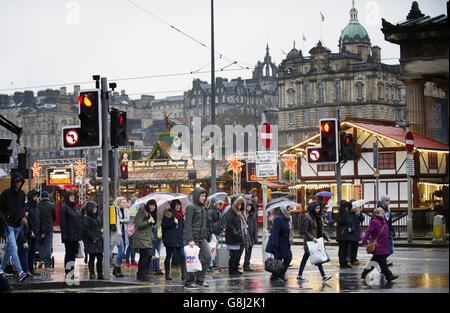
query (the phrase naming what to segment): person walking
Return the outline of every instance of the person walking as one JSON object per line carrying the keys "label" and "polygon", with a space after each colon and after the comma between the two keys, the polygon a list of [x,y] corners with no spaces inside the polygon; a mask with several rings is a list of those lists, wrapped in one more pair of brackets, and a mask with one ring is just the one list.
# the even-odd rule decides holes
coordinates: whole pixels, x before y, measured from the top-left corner
{"label": "person walking", "polygon": [[242,275],[243,273],[238,270],[240,260],[244,249],[250,247],[250,237],[248,231],[248,227],[246,223],[246,200],[242,197],[240,197],[233,202],[230,213],[226,215],[225,240],[230,252],[229,265],[229,275]]}
{"label": "person walking", "polygon": [[83,241],[85,250],[89,255],[88,267],[89,271],[89,278],[92,280],[96,278],[94,266],[95,264],[95,258],[97,261],[96,266],[97,272],[97,276],[99,280],[104,280],[102,261],[103,263],[103,233],[102,224],[98,216],[98,206],[96,202],[90,201],[85,205],[85,215],[83,218]]}
{"label": "person walking", "polygon": [[[304,236],[303,240],[304,252],[301,262],[297,279],[302,282],[306,281],[302,275],[306,265],[306,263],[310,255],[309,250],[307,245],[307,241],[312,241],[317,242],[317,238],[323,237],[325,241],[330,242],[329,236],[324,232],[324,228],[322,219],[321,214],[321,205],[315,202],[313,202],[308,205],[307,209],[308,211],[305,216],[303,228]],[[331,278],[331,276],[325,274],[322,263],[317,265],[319,269],[322,278],[323,283]]]}
{"label": "person walking", "polygon": [[16,172],[11,175],[11,183],[10,188],[5,189],[0,196],[0,209],[7,225],[6,228],[6,243],[5,252],[3,255],[0,270],[3,273],[11,257],[18,273],[18,280],[23,281],[27,276],[26,272],[23,271],[20,262],[18,254],[17,240],[21,227],[21,223],[25,210],[25,194],[22,188],[25,181],[22,175],[20,172]]}
{"label": "person walking", "polygon": [[[128,243],[125,254],[126,264],[126,266],[136,266],[138,265],[135,260],[135,257],[136,253],[133,244],[133,235],[129,236],[128,235],[128,231],[127,233]],[[136,197],[133,197],[130,201],[128,206],[127,207],[129,222],[127,226],[134,220],[137,212],[137,208],[133,207],[134,204],[137,199]]]}
{"label": "person walking", "polygon": [[112,225],[111,234],[111,241],[112,245],[111,252],[116,245],[117,247],[117,254],[115,260],[111,263],[114,264],[113,275],[120,278],[124,277],[121,266],[126,244],[125,226],[129,220],[125,214],[125,208],[127,204],[127,201],[125,197],[118,197],[114,202],[116,218],[116,224]]}
{"label": "person walking", "polygon": [[149,281],[149,271],[150,261],[153,254],[152,236],[153,238],[152,226],[155,222],[150,214],[150,210],[149,205],[141,204],[135,218],[136,230],[133,239],[134,248],[139,251],[139,258],[137,276],[137,280],[142,281]]}
{"label": "person walking", "polygon": [[207,241],[207,232],[206,228],[207,214],[205,206],[205,202],[207,197],[207,191],[203,188],[199,187],[194,190],[192,196],[192,204],[186,208],[185,217],[185,226],[183,235],[185,243],[193,247],[196,245],[200,248],[199,257],[202,266],[202,270],[195,273],[187,273],[184,287],[190,289],[194,289],[198,288],[198,285],[205,287],[210,287],[205,281],[206,272],[211,261],[210,247]]}
{"label": "person walking", "polygon": [[150,199],[147,203],[151,217],[154,222],[152,225],[152,242],[153,246],[154,254],[150,262],[150,274],[157,275],[165,275],[161,270],[160,265],[160,257],[162,233],[160,233],[160,225],[157,224],[157,204],[154,199]]}
{"label": "person walking", "polygon": [[257,218],[257,214],[256,209],[252,202],[248,202],[246,208],[247,223],[250,242],[249,247],[245,249],[245,255],[243,269],[245,271],[252,272],[253,270],[250,266],[250,262],[252,253],[252,249],[254,245],[258,244],[258,233]]}
{"label": "person walking", "polygon": [[291,242],[292,232],[290,221],[291,221],[291,216],[290,209],[286,206],[280,207],[280,212],[273,222],[270,235],[269,240],[266,247],[266,252],[273,254],[275,259],[282,260],[283,262],[283,268],[281,272],[277,273],[272,273],[270,280],[273,282],[283,282],[287,281],[285,274],[292,260]]}
{"label": "person walking", "polygon": [[351,212],[351,214],[353,222],[353,231],[351,240],[350,245],[350,259],[351,265],[359,265],[360,263],[358,259],[357,260],[358,247],[359,243],[361,240],[361,224],[364,220],[364,216],[361,211],[363,207],[352,207]]}
{"label": "person walking", "polygon": [[174,252],[177,251],[181,273],[181,279],[183,283],[186,278],[186,272],[187,272],[185,260],[184,243],[183,239],[184,223],[184,215],[182,209],[182,203],[178,200],[173,200],[170,204],[170,209],[165,211],[162,221],[162,238],[166,251],[166,257],[164,261],[165,271],[165,280],[172,280],[171,273],[171,263],[174,256]]}
{"label": "person walking", "polygon": [[22,268],[29,278],[33,278],[33,274],[31,273],[28,261],[30,250],[31,232],[29,215],[28,211],[26,211],[21,223],[21,228],[17,240],[18,250],[18,254]]}
{"label": "person walking", "polygon": [[34,261],[36,253],[38,250],[38,241],[40,226],[40,213],[38,207],[40,192],[34,189],[33,189],[28,192],[27,197],[28,200],[25,207],[25,211],[28,212],[28,216],[30,235],[29,241],[28,260],[28,264],[29,272],[34,276],[40,275],[35,271]]}
{"label": "person walking", "polygon": [[[380,199],[377,204],[377,208],[381,208],[384,210],[386,219],[388,224],[389,236],[388,234],[389,248],[389,252],[388,256],[392,254],[393,254],[394,247],[394,243],[395,231],[393,225],[393,216],[392,212],[390,208],[390,204],[391,198],[387,195],[383,195]],[[388,261],[388,263],[387,261],[388,266],[393,266],[393,263]]]}
{"label": "person walking", "polygon": [[354,229],[354,222],[353,218],[351,214],[352,204],[344,200],[342,200],[340,204],[339,212],[337,218],[336,240],[337,240],[339,247],[338,253],[339,259],[339,264],[341,269],[350,268],[352,267],[347,263],[347,253],[349,249],[351,241],[353,237]]}
{"label": "person walking", "polygon": [[[82,216],[79,208],[77,208],[75,201],[75,195],[73,191],[67,191],[64,196],[64,203],[61,208],[60,217],[61,239],[65,246],[64,270],[65,268],[66,278],[74,279],[74,273],[75,261],[79,248],[79,241],[82,240]],[[71,273],[70,277],[67,277],[68,273]]]}
{"label": "person walking", "polygon": [[[207,241],[211,243],[212,235],[215,236],[218,242],[220,242],[220,237],[223,230],[222,228],[221,213],[220,209],[224,203],[216,198],[212,198],[208,207],[207,212],[207,225],[206,223],[207,231]],[[216,270],[218,266],[218,255],[216,252],[216,255],[212,262],[212,266],[209,267],[209,270],[212,271]]]}
{"label": "person walking", "polygon": [[53,248],[53,224],[56,219],[56,213],[55,204],[50,201],[48,192],[44,191],[41,194],[41,200],[38,205],[39,215],[39,224],[40,228],[38,234],[39,242],[38,246],[39,252],[39,258],[44,264],[45,269],[47,270],[51,269],[51,256]]}
{"label": "person walking", "polygon": [[[392,281],[398,278],[399,276],[393,274],[388,267],[386,259],[390,254],[389,231],[389,227],[385,217],[385,211],[381,208],[376,208],[374,211],[372,220],[370,221],[369,226],[363,237],[363,245],[368,245],[369,241],[375,241],[376,243],[375,250],[371,259],[379,264],[382,273],[385,277],[387,281]],[[365,268],[361,275],[361,279],[366,279],[367,274],[373,269]]]}

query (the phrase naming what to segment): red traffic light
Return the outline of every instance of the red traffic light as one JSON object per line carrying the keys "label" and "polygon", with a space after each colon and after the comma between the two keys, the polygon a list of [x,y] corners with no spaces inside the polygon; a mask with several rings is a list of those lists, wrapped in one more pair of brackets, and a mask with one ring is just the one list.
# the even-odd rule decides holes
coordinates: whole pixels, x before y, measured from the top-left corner
{"label": "red traffic light", "polygon": [[344,139],[345,145],[349,145],[352,144],[352,140],[351,136],[345,136],[345,141]]}
{"label": "red traffic light", "polygon": [[124,122],[124,118],[123,115],[120,115],[119,118],[119,126],[122,126]]}

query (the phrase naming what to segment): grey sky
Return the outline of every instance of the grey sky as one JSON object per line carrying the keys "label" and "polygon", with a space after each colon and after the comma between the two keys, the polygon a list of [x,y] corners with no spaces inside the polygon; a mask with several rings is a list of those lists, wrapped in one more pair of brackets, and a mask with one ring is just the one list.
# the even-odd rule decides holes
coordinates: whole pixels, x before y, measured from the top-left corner
{"label": "grey sky", "polygon": [[[209,46],[210,42],[210,0],[84,0],[74,1],[52,0],[0,0],[0,93],[14,93],[8,88],[90,81],[93,74],[117,78],[179,73],[195,71],[207,65],[203,70],[209,71],[210,51],[197,43],[175,31],[161,21],[128,2],[133,2]],[[215,36],[216,51],[251,68],[264,57],[267,41],[273,59],[278,65],[284,57],[283,52],[289,52],[295,39],[297,48],[302,49],[304,56],[316,44],[322,32],[322,41],[335,53],[341,30],[348,24],[352,0],[215,0]],[[383,61],[392,64],[398,63],[399,47],[385,41],[381,30],[381,17],[393,23],[404,20],[411,7],[412,0],[355,0],[360,23],[367,29],[373,45],[382,47],[382,58],[396,58]],[[190,75],[119,81],[118,89],[124,89],[134,98],[143,93],[152,93],[158,98],[179,94],[191,87],[194,77],[210,81],[210,73]],[[418,0],[420,8],[425,15],[435,16],[446,13],[446,0]],[[245,70],[220,73],[220,69],[230,64],[228,60],[220,59],[216,61],[216,76],[250,78],[252,70]],[[325,22],[320,22],[320,10],[325,17]],[[235,64],[227,69],[240,69]],[[89,89],[91,83],[80,87]],[[301,41],[303,33],[308,41]],[[68,86],[68,91],[72,92],[72,86]]]}

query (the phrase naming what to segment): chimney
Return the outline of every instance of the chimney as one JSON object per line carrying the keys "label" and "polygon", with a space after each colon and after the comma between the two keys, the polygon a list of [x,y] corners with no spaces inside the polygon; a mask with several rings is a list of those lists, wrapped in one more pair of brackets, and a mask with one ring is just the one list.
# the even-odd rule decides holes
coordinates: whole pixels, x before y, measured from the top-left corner
{"label": "chimney", "polygon": [[60,96],[66,96],[66,87],[61,87],[60,90]]}
{"label": "chimney", "polygon": [[121,90],[121,96],[126,96],[126,94],[125,90]]}
{"label": "chimney", "polygon": [[381,62],[381,48],[377,46],[373,46],[372,49],[372,58],[374,62],[379,62],[377,63]]}
{"label": "chimney", "polygon": [[78,96],[78,95],[80,91],[80,85],[75,85],[74,88],[74,95],[77,96]]}

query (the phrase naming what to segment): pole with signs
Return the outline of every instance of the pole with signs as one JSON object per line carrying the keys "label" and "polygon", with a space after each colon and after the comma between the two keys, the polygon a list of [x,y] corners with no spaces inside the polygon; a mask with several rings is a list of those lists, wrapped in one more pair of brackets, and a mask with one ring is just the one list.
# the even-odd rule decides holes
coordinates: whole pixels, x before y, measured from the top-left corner
{"label": "pole with signs", "polygon": [[377,203],[377,202],[379,199],[379,178],[380,174],[379,173],[378,154],[378,140],[373,143],[373,161],[374,175],[376,179],[375,186],[375,208]]}
{"label": "pole with signs", "polygon": [[414,148],[414,140],[413,133],[409,130],[409,126],[406,130],[407,132],[405,137],[405,141],[407,153],[407,183],[408,205],[407,224],[408,242],[410,243],[412,242],[413,230],[412,207],[412,199],[411,180],[411,176],[414,176],[414,156],[413,152]]}

